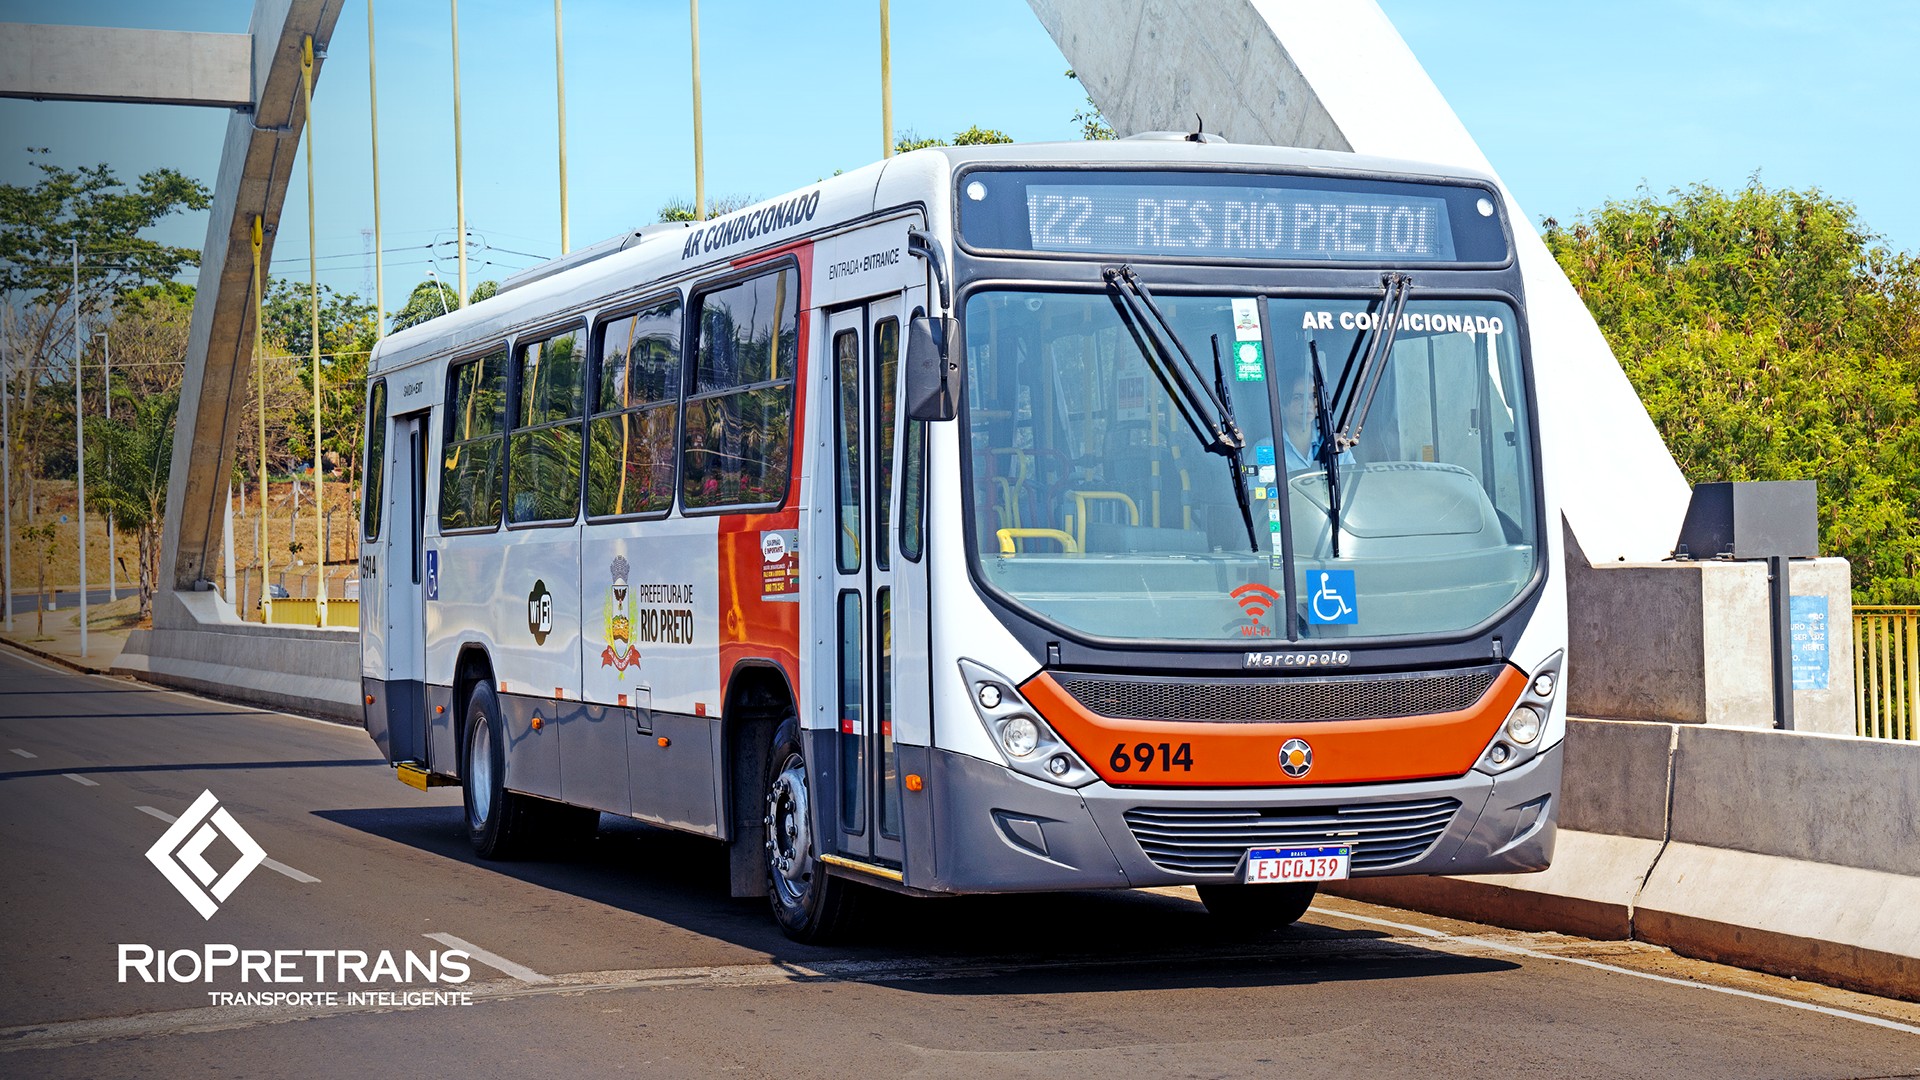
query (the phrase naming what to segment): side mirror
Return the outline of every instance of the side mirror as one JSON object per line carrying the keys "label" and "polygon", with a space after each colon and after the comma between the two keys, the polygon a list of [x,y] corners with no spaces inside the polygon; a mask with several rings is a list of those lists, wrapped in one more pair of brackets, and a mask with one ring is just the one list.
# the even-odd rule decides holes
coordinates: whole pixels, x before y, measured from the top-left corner
{"label": "side mirror", "polygon": [[958,383],[958,364],[954,356],[954,326],[952,320],[921,315],[913,318],[909,324],[906,357],[906,388],[908,417],[913,420],[940,421],[953,420],[957,414],[954,388]]}

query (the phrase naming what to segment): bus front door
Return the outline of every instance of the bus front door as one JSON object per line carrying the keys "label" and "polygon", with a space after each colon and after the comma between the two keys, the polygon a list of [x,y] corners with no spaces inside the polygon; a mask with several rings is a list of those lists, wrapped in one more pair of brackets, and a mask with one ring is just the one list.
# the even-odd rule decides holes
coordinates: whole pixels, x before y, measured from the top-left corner
{"label": "bus front door", "polygon": [[427,723],[425,704],[425,626],[423,597],[431,586],[426,582],[423,549],[427,411],[392,417],[381,467],[386,469],[379,541],[366,544],[360,563],[362,603],[373,608],[365,614],[367,646],[363,648],[363,675],[378,686],[378,693],[369,688],[379,714],[368,716],[369,728],[384,722],[385,731],[371,731],[392,762],[412,761],[451,772],[453,762],[428,762]]}
{"label": "bus front door", "polygon": [[900,300],[894,297],[830,313],[827,320],[832,392],[829,447],[833,460],[833,538],[819,537],[816,557],[833,561],[835,587],[829,616],[834,678],[819,708],[831,709],[837,730],[831,782],[836,790],[838,848],[849,856],[898,866],[902,863],[901,791],[894,740],[895,690],[894,602],[896,562],[891,524],[896,450],[893,436],[901,323]]}

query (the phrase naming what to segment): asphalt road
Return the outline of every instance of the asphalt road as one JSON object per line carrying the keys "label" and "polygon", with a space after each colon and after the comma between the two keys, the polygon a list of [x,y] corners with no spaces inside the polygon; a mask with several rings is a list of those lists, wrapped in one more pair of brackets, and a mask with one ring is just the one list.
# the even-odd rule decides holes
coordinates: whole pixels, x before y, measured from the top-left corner
{"label": "asphalt road", "polygon": [[[49,589],[46,593],[34,592],[16,592],[12,595],[15,617],[30,616],[41,602],[43,595],[51,599],[52,607],[48,610],[71,610],[78,607],[79,599],[78,589],[57,590]],[[88,590],[88,606],[103,605],[109,602],[110,590],[104,587]],[[117,594],[121,598],[138,594],[138,583],[121,583]]]}
{"label": "asphalt road", "polygon": [[[0,1076],[362,1075],[513,1077],[568,1075],[1370,1076],[1886,1077],[1920,1075],[1920,1007],[1683,960],[1645,945],[1508,932],[1333,899],[1321,901],[1295,929],[1244,939],[1221,934],[1187,890],[879,902],[854,945],[799,947],[777,933],[759,902],[728,899],[723,853],[710,843],[606,817],[598,838],[534,862],[478,863],[466,845],[456,789],[422,793],[396,783],[362,731],[107,679],[72,675],[0,650]],[[456,947],[474,954],[470,981],[410,986],[469,995],[471,1004],[354,1003],[347,993],[409,987],[311,975],[311,958],[289,962],[302,984],[243,982],[227,967],[210,982],[120,981],[122,944],[172,951],[181,978],[215,947],[429,954]],[[208,791],[269,857],[204,920],[147,859],[146,851]],[[209,993],[259,991],[337,993],[332,1001],[214,1004]],[[205,851],[213,874],[240,856],[225,838]]]}

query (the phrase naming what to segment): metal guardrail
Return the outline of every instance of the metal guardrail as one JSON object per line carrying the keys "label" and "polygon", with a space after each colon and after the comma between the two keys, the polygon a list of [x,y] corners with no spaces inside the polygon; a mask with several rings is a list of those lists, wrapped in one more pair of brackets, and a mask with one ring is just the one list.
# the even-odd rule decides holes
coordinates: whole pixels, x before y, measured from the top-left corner
{"label": "metal guardrail", "polygon": [[[317,602],[311,598],[284,598],[270,601],[268,622],[275,625],[316,626],[318,621]],[[358,601],[330,598],[327,603],[327,627],[357,628],[359,624]]]}
{"label": "metal guardrail", "polygon": [[1856,733],[1864,737],[1920,741],[1920,606],[1855,606],[1853,620],[1856,704]]}

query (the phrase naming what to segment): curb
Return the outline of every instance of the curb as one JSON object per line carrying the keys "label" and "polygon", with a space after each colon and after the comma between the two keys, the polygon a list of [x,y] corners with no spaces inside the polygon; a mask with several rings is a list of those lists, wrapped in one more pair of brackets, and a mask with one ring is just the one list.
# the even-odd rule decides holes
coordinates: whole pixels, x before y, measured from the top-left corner
{"label": "curb", "polygon": [[116,675],[109,669],[99,669],[87,667],[67,656],[42,649],[5,637],[0,637],[0,644],[68,669],[79,674],[111,678],[129,678],[126,676]]}

